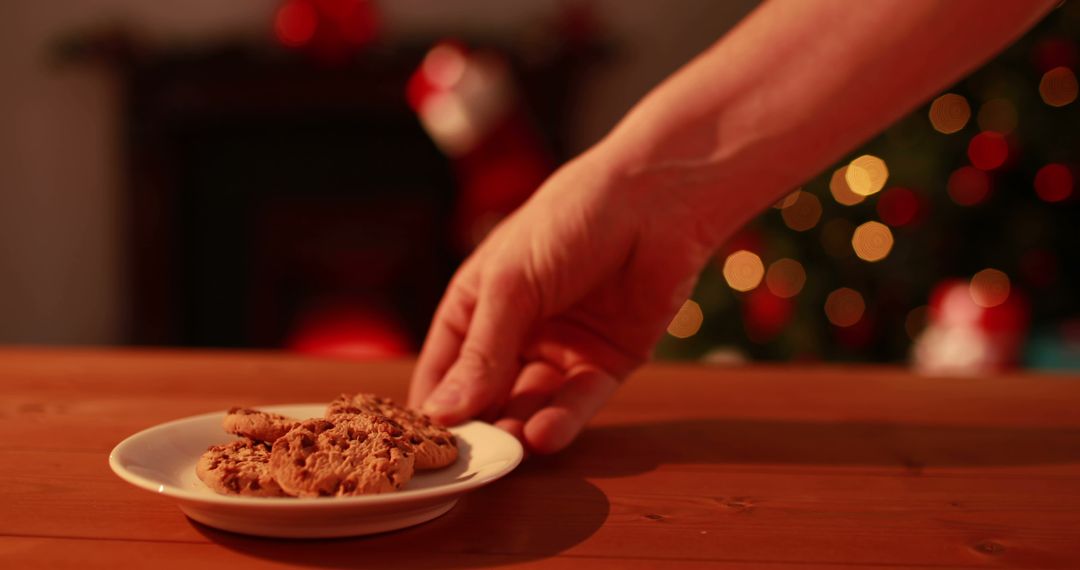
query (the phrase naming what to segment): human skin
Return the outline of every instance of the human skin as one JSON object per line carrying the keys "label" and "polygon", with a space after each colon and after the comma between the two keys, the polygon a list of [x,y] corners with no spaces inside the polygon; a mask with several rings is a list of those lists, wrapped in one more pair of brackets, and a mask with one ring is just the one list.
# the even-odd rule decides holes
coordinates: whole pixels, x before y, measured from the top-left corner
{"label": "human skin", "polygon": [[550,453],[566,447],[633,369],[644,363],[675,313],[691,293],[696,277],[719,245],[756,214],[1015,40],[1053,8],[1053,1],[921,0],[771,0],[760,6],[727,35],[652,91],[601,141],[554,173],[524,205],[498,225],[455,274],[436,312],[411,381],[409,403],[450,425],[475,417],[491,420],[520,439],[534,453]]}

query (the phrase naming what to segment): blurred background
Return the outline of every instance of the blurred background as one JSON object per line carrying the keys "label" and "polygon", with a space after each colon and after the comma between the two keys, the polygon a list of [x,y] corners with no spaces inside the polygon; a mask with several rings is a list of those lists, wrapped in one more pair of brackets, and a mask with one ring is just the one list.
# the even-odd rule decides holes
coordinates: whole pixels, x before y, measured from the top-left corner
{"label": "blurred background", "polygon": [[[651,87],[729,30],[757,2],[566,0],[436,2],[432,0],[190,0],[182,5],[131,0],[7,0],[0,13],[0,343],[273,348],[350,358],[388,358],[417,351],[440,294],[455,268],[494,224],[523,201],[556,166],[598,140]],[[751,360],[903,362],[932,373],[972,373],[1018,366],[1051,370],[1080,369],[1080,287],[1077,186],[1080,115],[1075,74],[1080,60],[1080,5],[1068,1],[1011,48],[764,212],[720,250],[658,349],[658,357],[724,364]]]}

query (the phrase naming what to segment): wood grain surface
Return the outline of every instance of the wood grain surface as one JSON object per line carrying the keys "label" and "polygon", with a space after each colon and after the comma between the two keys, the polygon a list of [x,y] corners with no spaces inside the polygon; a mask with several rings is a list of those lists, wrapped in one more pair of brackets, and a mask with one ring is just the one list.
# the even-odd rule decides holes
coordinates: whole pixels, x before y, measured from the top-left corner
{"label": "wood grain surface", "polygon": [[895,368],[779,366],[723,367],[653,364],[632,377],[579,440],[561,455],[531,458],[507,478],[466,496],[449,514],[419,527],[366,538],[313,541],[266,540],[221,532],[190,521],[167,499],[127,485],[109,471],[107,452],[124,437],[160,422],[234,406],[329,400],[339,392],[365,390],[403,399],[412,362],[362,363],[308,359],[269,353],[33,349],[0,348],[0,559],[1,568],[173,567],[190,569],[267,567],[378,568],[789,568],[793,567],[968,568],[1080,568],[1080,377],[1021,374],[974,378],[923,378]]}

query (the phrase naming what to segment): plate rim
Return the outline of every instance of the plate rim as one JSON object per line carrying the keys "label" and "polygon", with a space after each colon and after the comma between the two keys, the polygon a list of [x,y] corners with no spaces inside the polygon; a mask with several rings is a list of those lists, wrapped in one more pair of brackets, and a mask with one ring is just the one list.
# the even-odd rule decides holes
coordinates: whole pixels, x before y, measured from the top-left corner
{"label": "plate rim", "polygon": [[[473,420],[449,428],[452,432],[467,426],[480,425],[512,446],[514,453],[506,465],[487,475],[435,487],[349,497],[324,497],[310,498],[288,497],[250,497],[200,493],[172,485],[167,485],[135,473],[121,464],[118,456],[124,448],[143,438],[151,437],[153,432],[184,423],[190,423],[223,416],[228,410],[220,410],[171,420],[148,427],[126,437],[110,450],[108,459],[111,470],[124,481],[137,487],[157,494],[191,502],[233,506],[277,508],[339,508],[347,506],[380,505],[454,496],[494,481],[513,471],[524,459],[524,450],[520,442],[510,434],[487,422]],[[326,403],[288,403],[259,406],[255,408],[266,410],[289,407],[325,407]]]}

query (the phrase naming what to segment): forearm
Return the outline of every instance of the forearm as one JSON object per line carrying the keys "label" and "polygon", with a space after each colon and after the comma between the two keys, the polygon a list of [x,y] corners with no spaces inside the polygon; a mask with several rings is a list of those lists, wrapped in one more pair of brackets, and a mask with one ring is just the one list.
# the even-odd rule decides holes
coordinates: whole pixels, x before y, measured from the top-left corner
{"label": "forearm", "polygon": [[756,10],[733,31],[650,93],[594,150],[600,161],[637,192],[646,192],[659,208],[665,200],[697,212],[706,238],[715,245],[765,207],[981,63],[1022,34],[1052,8],[1054,1],[916,0],[771,0]]}

